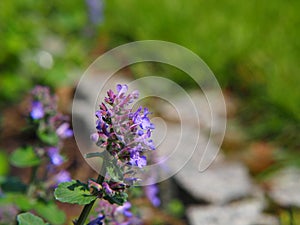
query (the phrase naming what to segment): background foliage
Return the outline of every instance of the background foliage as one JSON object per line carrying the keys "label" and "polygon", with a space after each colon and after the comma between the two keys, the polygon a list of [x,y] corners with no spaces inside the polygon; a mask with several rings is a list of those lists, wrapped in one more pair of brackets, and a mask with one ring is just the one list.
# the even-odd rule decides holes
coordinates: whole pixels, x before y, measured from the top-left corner
{"label": "background foliage", "polygon": [[[300,82],[300,69],[298,61],[300,57],[300,43],[299,38],[300,30],[296,28],[300,25],[300,17],[298,12],[300,8],[300,2],[295,0],[286,2],[279,0],[271,1],[251,1],[243,2],[235,0],[225,1],[200,1],[196,0],[182,1],[163,0],[159,1],[146,1],[142,3],[137,0],[130,0],[125,4],[118,0],[106,1],[105,16],[105,22],[101,28],[100,35],[108,36],[109,48],[131,41],[147,39],[154,39],[170,41],[183,45],[198,54],[209,66],[215,74],[223,88],[235,92],[242,101],[241,119],[255,138],[259,137],[271,140],[278,137],[284,146],[289,146],[293,141],[293,147],[299,147],[299,136],[297,131],[300,118],[300,93],[298,89]],[[163,76],[167,75],[181,84],[191,87],[192,83],[181,72],[160,68],[154,72]]]}
{"label": "background foliage", "polygon": [[[74,84],[80,73],[94,58],[91,52],[99,53],[125,43],[132,41],[147,39],[156,39],[174,42],[183,45],[196,53],[205,61],[215,74],[224,90],[232,93],[240,99],[241,105],[238,118],[254,139],[262,139],[274,142],[287,149],[298,149],[300,145],[299,129],[300,111],[299,99],[300,69],[299,65],[300,51],[299,31],[300,17],[299,12],[300,2],[296,0],[252,1],[243,2],[235,0],[223,1],[206,1],[202,0],[176,1],[171,0],[149,1],[127,0],[129,1],[114,0],[104,1],[103,21],[96,25],[91,23],[87,3],[81,0],[52,1],[14,0],[14,1],[0,1],[0,90],[1,107],[16,101],[36,83],[48,85],[52,87]],[[178,70],[169,67],[144,64],[146,65],[132,67],[133,74],[146,75],[154,74],[169,77],[185,87],[193,87],[194,83]]]}

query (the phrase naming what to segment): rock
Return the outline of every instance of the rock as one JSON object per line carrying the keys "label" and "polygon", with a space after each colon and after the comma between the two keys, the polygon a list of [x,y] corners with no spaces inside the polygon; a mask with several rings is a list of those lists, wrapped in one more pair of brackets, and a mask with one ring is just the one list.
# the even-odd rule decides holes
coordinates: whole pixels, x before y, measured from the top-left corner
{"label": "rock", "polygon": [[272,186],[271,189],[270,194],[274,201],[280,205],[283,206],[293,206],[300,207],[300,170],[296,168],[287,168],[277,173],[271,181]]}
{"label": "rock", "polygon": [[252,185],[246,169],[244,166],[238,163],[226,163],[222,164],[216,163],[214,164],[205,171],[200,173],[195,166],[190,163],[188,163],[182,170],[175,175],[176,180],[191,194],[196,198],[202,200],[216,204],[222,204],[251,195]]}
{"label": "rock", "polygon": [[193,206],[187,209],[187,215],[191,225],[270,225],[279,225],[279,222],[273,217],[261,214],[263,209],[264,205],[261,201],[255,199],[251,200],[247,200],[230,204],[225,206]]}
{"label": "rock", "polygon": [[255,221],[254,225],[280,225],[279,219],[274,216],[266,214],[260,214],[256,220]]}
{"label": "rock", "polygon": [[218,153],[220,149],[212,143],[208,143],[208,138],[202,135],[198,128],[167,124],[166,137],[156,151],[165,161],[161,160],[161,165],[168,168],[171,174],[172,172],[175,178],[180,185],[197,199],[217,204],[221,204],[250,195],[253,187],[246,167],[239,163],[232,162],[228,163],[224,161],[221,153]]}
{"label": "rock", "polygon": [[[171,121],[183,123],[188,124],[192,126],[198,126],[198,118],[200,123],[200,126],[208,130],[213,129],[213,135],[216,135],[225,131],[225,127],[226,109],[222,98],[216,92],[212,91],[208,91],[204,94],[198,91],[194,91],[184,96],[175,96],[173,100],[172,104],[164,104],[159,107],[158,110],[162,116]],[[196,113],[196,118],[195,116],[191,116],[191,112]],[[208,103],[206,96],[208,96],[211,101]]]}

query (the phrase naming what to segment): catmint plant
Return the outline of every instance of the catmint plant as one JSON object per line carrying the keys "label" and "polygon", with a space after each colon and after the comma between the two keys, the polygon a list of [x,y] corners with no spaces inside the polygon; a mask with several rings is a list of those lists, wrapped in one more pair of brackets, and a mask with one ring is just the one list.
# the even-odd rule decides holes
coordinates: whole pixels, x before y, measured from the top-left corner
{"label": "catmint plant", "polygon": [[132,106],[139,96],[139,91],[134,91],[128,94],[128,86],[118,84],[115,92],[109,90],[103,102],[99,105],[99,109],[95,112],[96,120],[96,132],[91,135],[91,138],[99,148],[99,151],[86,154],[85,158],[98,157],[102,160],[102,166],[97,179],[91,179],[86,183],[74,180],[62,183],[56,188],[55,193],[56,199],[65,202],[84,205],[82,212],[78,219],[73,222],[77,225],[84,224],[96,200],[99,199],[99,204],[96,209],[98,213],[97,217],[92,219],[88,224],[90,225],[101,224],[139,224],[138,220],[130,211],[131,204],[126,200],[128,196],[126,190],[134,185],[138,180],[135,176],[138,169],[144,168],[147,164],[146,152],[156,150],[151,137],[154,127],[149,118],[149,109],[140,107],[134,110]]}
{"label": "catmint plant", "polygon": [[38,138],[37,146],[34,146],[34,150],[37,156],[41,158],[45,158],[48,162],[46,173],[44,177],[48,178],[46,184],[49,186],[57,186],[58,183],[71,180],[70,175],[68,172],[59,168],[64,162],[64,158],[60,152],[62,145],[62,141],[65,139],[73,136],[73,132],[68,121],[68,117],[63,115],[57,111],[57,100],[55,96],[51,95],[48,87],[38,86],[33,89],[31,93],[31,99],[30,122],[35,128],[36,134]]}
{"label": "catmint plant", "polygon": [[[57,99],[50,91],[49,87],[37,86],[32,91],[30,97],[30,101],[27,114],[27,128],[24,130],[31,133],[31,139],[21,147],[17,149],[11,154],[10,161],[13,166],[21,168],[30,168],[31,173],[29,182],[24,183],[18,177],[8,177],[0,183],[2,191],[0,202],[9,203],[8,206],[14,208],[18,211],[33,211],[45,219],[54,224],[63,224],[65,220],[65,214],[55,205],[52,190],[61,182],[71,181],[69,172],[61,168],[65,160],[61,154],[61,150],[63,146],[63,140],[72,136],[73,132],[68,121],[68,117],[58,112],[57,105]],[[33,219],[34,215],[28,214],[17,216],[22,220],[28,217]],[[49,210],[52,212],[50,215]]]}

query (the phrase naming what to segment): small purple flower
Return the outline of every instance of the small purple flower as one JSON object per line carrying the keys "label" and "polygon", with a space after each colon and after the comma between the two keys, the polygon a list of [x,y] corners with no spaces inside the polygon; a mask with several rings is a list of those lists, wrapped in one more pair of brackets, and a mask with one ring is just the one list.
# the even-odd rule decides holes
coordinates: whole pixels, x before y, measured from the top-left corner
{"label": "small purple flower", "polygon": [[66,122],[65,122],[59,126],[56,130],[56,134],[61,138],[63,139],[68,138],[72,136],[73,136],[73,132],[72,129],[68,128],[70,127],[70,124]]}
{"label": "small purple flower", "polygon": [[133,153],[132,153],[130,157],[131,159],[130,161],[131,165],[135,166],[139,166],[137,167],[141,168],[147,165],[147,161],[146,156],[140,156],[139,152],[135,152]]}
{"label": "small purple flower", "polygon": [[120,97],[121,95],[125,95],[128,90],[128,86],[126,85],[124,85],[118,84],[117,87],[118,94],[117,97]]}
{"label": "small purple flower", "polygon": [[97,142],[99,138],[99,134],[97,133],[93,133],[92,135],[91,133],[90,139],[94,142],[96,143]]}
{"label": "small purple flower", "polygon": [[153,184],[151,185],[149,185],[144,187],[145,189],[145,193],[147,197],[153,205],[153,206],[157,207],[159,206],[161,202],[158,196],[157,196],[159,192],[159,190],[157,186],[158,185]]}
{"label": "small purple flower", "polygon": [[57,166],[61,165],[64,161],[63,157],[59,154],[59,149],[55,147],[52,147],[48,148],[47,152],[51,162],[53,165]]}
{"label": "small purple flower", "polygon": [[132,217],[133,215],[131,211],[130,212],[131,207],[131,203],[129,202],[125,202],[123,205],[116,208],[116,213],[118,213],[122,214],[126,217]]}
{"label": "small purple flower", "polygon": [[60,171],[57,175],[55,175],[54,179],[57,185],[58,184],[62,182],[66,182],[71,181],[71,178],[70,173],[64,170]]}
{"label": "small purple flower", "polygon": [[155,146],[153,142],[153,140],[148,140],[146,143],[146,144],[151,150],[155,150],[156,149]]}
{"label": "small purple flower", "polygon": [[103,221],[105,217],[104,215],[100,215],[100,216],[93,220],[88,223],[87,225],[102,225],[103,224],[102,220]]}
{"label": "small purple flower", "polygon": [[110,187],[108,183],[104,182],[103,181],[102,186],[104,190],[107,195],[111,196],[115,193],[114,192]]}
{"label": "small purple flower", "polygon": [[103,0],[86,0],[86,5],[87,3],[89,13],[90,21],[94,24],[96,25],[102,22],[103,20]]}
{"label": "small purple flower", "polygon": [[30,114],[30,115],[32,118],[37,120],[38,119],[39,119],[43,118],[45,114],[44,110],[43,105],[40,101],[33,101],[32,104],[32,108]]}

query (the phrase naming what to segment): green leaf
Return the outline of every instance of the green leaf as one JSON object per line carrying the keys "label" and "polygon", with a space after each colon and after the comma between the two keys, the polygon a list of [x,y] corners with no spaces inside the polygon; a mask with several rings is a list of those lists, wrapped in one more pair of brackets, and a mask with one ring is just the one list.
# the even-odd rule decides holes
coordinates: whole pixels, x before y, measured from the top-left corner
{"label": "green leaf", "polygon": [[65,213],[61,210],[52,202],[51,203],[37,202],[39,203],[35,204],[33,208],[37,214],[45,219],[51,223],[51,224],[56,225],[64,224],[64,223],[66,219]]}
{"label": "green leaf", "polygon": [[1,180],[0,185],[1,187],[4,192],[25,192],[27,188],[27,185],[24,184],[20,179],[21,178],[15,177],[5,177]]}
{"label": "green leaf", "polygon": [[32,213],[27,212],[25,213],[19,214],[17,217],[18,224],[21,225],[46,225],[43,220],[39,217],[32,214]]}
{"label": "green leaf", "polygon": [[127,200],[128,195],[126,194],[128,193],[122,192],[116,192],[114,196],[104,196],[104,200],[105,199],[111,203],[111,204],[115,204],[114,203],[119,205],[123,205]]}
{"label": "green leaf", "polygon": [[9,168],[8,158],[5,152],[1,150],[0,151],[0,176],[4,176],[4,175],[8,174]]}
{"label": "green leaf", "polygon": [[34,210],[37,214],[54,225],[59,225],[64,223],[66,219],[64,212],[57,207],[54,202],[45,203],[45,202],[32,199],[25,195],[24,194],[6,193],[3,198],[0,198],[0,207],[5,205],[12,204],[16,206],[22,211]]}
{"label": "green leaf", "polygon": [[97,196],[91,195],[91,194],[87,185],[82,183],[79,181],[72,180],[71,182],[64,182],[59,184],[54,193],[56,199],[62,202],[64,202],[74,204],[78,204],[83,205],[88,204],[97,198]]}
{"label": "green leaf", "polygon": [[21,167],[21,168],[34,166],[39,165],[41,161],[35,153],[32,147],[29,146],[24,148],[19,148],[13,152],[10,158],[10,160],[11,164],[17,167]]}
{"label": "green leaf", "polygon": [[40,140],[46,144],[54,146],[56,146],[59,140],[59,139],[56,133],[54,132],[48,132],[39,130],[37,134]]}
{"label": "green leaf", "polygon": [[11,193],[9,192],[4,194],[4,196],[0,198],[0,206],[9,204],[13,204],[17,206],[21,211],[27,211],[32,209],[34,204],[35,204],[35,200],[30,198],[23,194],[17,193]]}

